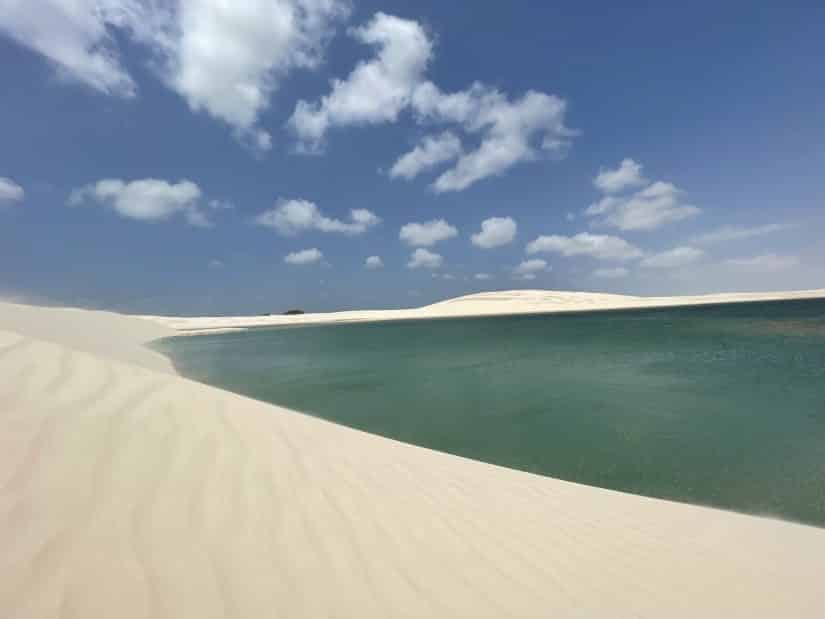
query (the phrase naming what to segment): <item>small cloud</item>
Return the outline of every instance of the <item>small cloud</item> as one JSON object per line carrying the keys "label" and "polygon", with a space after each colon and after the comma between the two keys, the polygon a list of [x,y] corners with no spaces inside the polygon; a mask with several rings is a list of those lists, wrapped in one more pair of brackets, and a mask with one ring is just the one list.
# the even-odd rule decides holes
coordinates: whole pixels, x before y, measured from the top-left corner
{"label": "small cloud", "polygon": [[649,230],[698,215],[700,209],[683,201],[683,192],[670,183],[658,181],[630,195],[605,197],[585,210],[586,216],[597,217],[597,223],[617,228],[624,231]]}
{"label": "small cloud", "polygon": [[323,257],[322,252],[316,248],[307,249],[290,253],[284,257],[284,262],[295,265],[302,265],[315,263],[321,261]]}
{"label": "small cloud", "polygon": [[391,178],[402,178],[409,180],[417,176],[420,172],[456,158],[461,154],[462,150],[461,142],[455,134],[448,130],[437,136],[427,136],[411,151],[399,158],[389,172]]}
{"label": "small cloud", "polygon": [[567,212],[565,217],[567,221],[571,222],[575,220],[576,216],[576,214],[572,212]]}
{"label": "small cloud", "polygon": [[380,256],[374,255],[366,258],[365,263],[365,268],[370,269],[378,269],[384,266],[383,262]]}
{"label": "small cloud", "polygon": [[558,253],[566,257],[578,256],[582,255],[604,260],[628,260],[640,257],[644,254],[639,248],[616,236],[580,233],[570,237],[558,235],[540,236],[526,245],[526,253],[531,254],[546,252]]}
{"label": "small cloud", "polygon": [[481,225],[481,231],[471,236],[471,242],[478,247],[488,249],[505,245],[513,241],[517,232],[517,224],[511,217],[492,217],[483,221]]}
{"label": "small cloud", "polygon": [[0,177],[0,205],[16,203],[23,200],[25,193],[22,187],[11,179],[6,177]]}
{"label": "small cloud", "polygon": [[445,240],[455,237],[458,233],[457,229],[449,224],[443,219],[439,219],[420,223],[408,223],[401,227],[399,235],[400,240],[413,247],[428,247]]}
{"label": "small cloud", "polygon": [[536,279],[536,274],[542,272],[550,270],[550,268],[545,260],[541,259],[530,259],[521,262],[513,271],[513,274],[516,279],[531,280]]}
{"label": "small cloud", "polygon": [[477,273],[474,275],[474,279],[479,280],[487,280],[491,279],[491,275],[487,273]]}
{"label": "small cloud", "polygon": [[798,257],[791,255],[778,255],[773,253],[769,253],[746,258],[736,258],[726,260],[724,264],[730,267],[745,271],[759,273],[765,273],[781,271],[799,265],[800,261]]}
{"label": "small cloud", "polygon": [[224,262],[218,259],[211,259],[208,264],[209,268],[214,269],[220,269],[224,267],[225,266]]}
{"label": "small cloud", "polygon": [[617,267],[613,268],[601,268],[593,271],[593,276],[606,279],[617,279],[626,277],[629,273],[628,269],[623,267]]}
{"label": "small cloud", "polygon": [[644,185],[648,182],[642,175],[642,165],[629,158],[624,158],[616,169],[601,169],[594,180],[594,185],[601,191],[605,193],[616,193],[630,187]]}
{"label": "small cloud", "polygon": [[279,200],[273,208],[259,214],[253,221],[259,225],[274,229],[279,233],[285,236],[294,236],[301,232],[313,230],[330,233],[338,233],[353,236],[362,234],[372,227],[381,222],[380,218],[367,209],[351,209],[350,214],[350,222],[345,222],[327,217],[322,213],[315,203],[307,200],[297,199],[290,200]]}
{"label": "small cloud", "polygon": [[666,269],[679,268],[693,264],[704,258],[705,253],[700,249],[687,246],[683,246],[645,257],[639,264],[643,267],[649,268]]}
{"label": "small cloud", "polygon": [[[683,200],[684,193],[670,183],[659,181],[650,183],[642,174],[642,165],[626,157],[616,169],[601,169],[593,184],[606,195],[600,200],[585,209],[584,214],[589,217],[595,217],[597,224],[611,226],[624,231],[633,230],[651,230],[666,224],[682,220],[697,215],[701,210]],[[644,187],[633,193],[622,195],[613,195],[634,187]]]}
{"label": "small cloud", "polygon": [[710,231],[699,236],[694,239],[694,243],[705,244],[720,243],[745,239],[760,236],[795,228],[797,224],[790,224],[786,223],[778,224],[775,223],[757,226],[735,226],[727,225]]}
{"label": "small cloud", "polygon": [[216,211],[225,210],[231,210],[235,209],[235,205],[231,202],[227,200],[212,199],[207,203],[209,208]]}
{"label": "small cloud", "polygon": [[443,262],[443,257],[437,253],[431,252],[426,249],[418,248],[411,255],[410,261],[408,262],[407,267],[411,269],[423,268],[432,269],[436,269],[442,266]]}
{"label": "small cloud", "polygon": [[117,213],[126,218],[147,222],[154,222],[166,220],[177,214],[181,214],[191,226],[206,227],[211,225],[207,217],[198,207],[198,202],[201,197],[201,190],[195,183],[185,179],[173,184],[164,180],[148,178],[129,182],[118,179],[104,179],[72,191],[67,204],[74,206],[95,203],[110,207]]}

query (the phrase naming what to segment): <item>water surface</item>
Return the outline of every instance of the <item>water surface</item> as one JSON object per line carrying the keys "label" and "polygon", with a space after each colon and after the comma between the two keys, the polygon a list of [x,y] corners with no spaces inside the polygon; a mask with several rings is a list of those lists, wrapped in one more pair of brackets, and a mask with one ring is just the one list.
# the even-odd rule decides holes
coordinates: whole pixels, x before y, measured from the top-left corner
{"label": "water surface", "polygon": [[168,339],[160,344],[182,374],[207,383],[378,434],[475,459],[601,487],[781,517],[825,526],[825,300],[812,300],[667,309],[335,325],[271,329]]}

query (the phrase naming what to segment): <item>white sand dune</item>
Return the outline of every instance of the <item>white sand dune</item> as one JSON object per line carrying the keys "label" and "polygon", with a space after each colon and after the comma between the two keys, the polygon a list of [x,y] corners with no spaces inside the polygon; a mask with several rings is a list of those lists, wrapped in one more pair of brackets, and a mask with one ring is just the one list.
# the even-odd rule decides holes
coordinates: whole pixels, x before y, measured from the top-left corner
{"label": "white sand dune", "polygon": [[391,310],[361,310],[297,315],[188,317],[144,316],[148,320],[183,333],[196,334],[208,331],[225,331],[255,327],[300,325],[324,323],[401,320],[473,316],[587,311],[711,304],[738,302],[819,298],[825,297],[825,289],[789,292],[735,293],[669,297],[643,297],[598,293],[533,290],[520,290],[477,293],[440,302],[419,308]]}
{"label": "white sand dune", "polygon": [[0,306],[0,617],[7,619],[269,618],[514,617],[825,617],[825,530],[597,489],[474,462],[373,436],[176,377],[152,354],[141,354],[142,340],[167,331],[143,320],[104,313]]}

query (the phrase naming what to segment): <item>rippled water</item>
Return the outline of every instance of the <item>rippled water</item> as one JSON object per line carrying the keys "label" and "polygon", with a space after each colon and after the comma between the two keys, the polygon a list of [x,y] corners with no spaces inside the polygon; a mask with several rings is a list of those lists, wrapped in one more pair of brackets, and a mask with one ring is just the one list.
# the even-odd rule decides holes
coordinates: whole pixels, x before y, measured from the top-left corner
{"label": "rippled water", "polygon": [[271,329],[166,340],[159,344],[185,376],[367,431],[480,460],[593,485],[637,493],[783,517],[825,526],[825,301],[816,300],[635,311],[360,324]]}

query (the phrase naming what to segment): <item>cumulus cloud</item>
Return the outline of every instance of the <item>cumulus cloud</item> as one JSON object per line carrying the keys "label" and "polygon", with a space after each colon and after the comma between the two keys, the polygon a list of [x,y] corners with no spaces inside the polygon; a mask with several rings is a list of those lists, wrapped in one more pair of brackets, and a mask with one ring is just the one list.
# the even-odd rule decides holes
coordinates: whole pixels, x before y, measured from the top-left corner
{"label": "cumulus cloud", "polygon": [[638,186],[647,184],[647,180],[642,175],[642,165],[629,158],[624,158],[616,169],[601,169],[594,180],[594,185],[601,191],[605,193],[616,193],[630,187]]}
{"label": "cumulus cloud", "polygon": [[164,180],[148,178],[129,182],[118,179],[104,179],[72,191],[67,202],[72,206],[94,203],[108,206],[123,217],[148,222],[162,221],[178,214],[182,214],[191,225],[205,227],[211,224],[198,206],[198,202],[201,197],[201,190],[194,182],[187,180],[171,183]]}
{"label": "cumulus cloud", "polygon": [[[624,231],[652,230],[666,224],[683,220],[698,215],[701,209],[684,201],[684,193],[671,183],[660,181],[650,182],[642,176],[642,165],[626,157],[616,169],[602,169],[594,180],[595,186],[606,195],[583,211],[586,216],[594,218],[597,224],[614,227]],[[639,190],[621,195],[616,195],[625,190],[637,186],[644,186]]]}
{"label": "cumulus cloud", "polygon": [[467,133],[480,135],[479,146],[459,157],[456,165],[439,176],[432,187],[438,192],[463,190],[481,179],[501,174],[519,162],[536,159],[542,151],[557,155],[563,154],[575,132],[565,127],[566,102],[558,97],[539,92],[529,91],[519,99],[512,101],[503,93],[484,85],[476,83],[467,90],[444,95],[433,82],[424,82],[416,90],[411,104],[420,122],[447,122],[459,124]]}
{"label": "cumulus cloud", "polygon": [[579,256],[587,256],[598,259],[607,260],[628,260],[638,258],[643,255],[642,250],[619,237],[586,233],[580,233],[571,237],[556,235],[540,236],[526,245],[526,253],[531,254],[546,252],[560,254],[566,257]]}
{"label": "cumulus cloud", "polygon": [[365,263],[365,268],[370,269],[378,269],[384,267],[383,262],[380,256],[374,255],[366,258]]}
{"label": "cumulus cloud", "polygon": [[0,205],[13,203],[21,201],[24,197],[25,193],[22,187],[11,179],[6,177],[0,177]]}
{"label": "cumulus cloud", "polygon": [[771,253],[742,258],[735,258],[726,260],[725,264],[736,269],[756,273],[767,273],[780,271],[791,268],[800,264],[799,257],[791,255],[779,255]]}
{"label": "cumulus cloud", "polygon": [[629,275],[629,269],[622,267],[616,267],[614,268],[600,268],[593,271],[593,276],[600,278],[611,279],[616,279],[623,278]]}
{"label": "cumulus cloud", "polygon": [[443,257],[440,255],[423,248],[417,248],[411,255],[411,257],[406,266],[411,269],[423,268],[432,269],[436,269],[442,266],[443,262]]}
{"label": "cumulus cloud", "polygon": [[685,246],[681,246],[660,253],[652,254],[646,257],[640,262],[641,266],[648,268],[667,269],[679,268],[693,264],[704,258],[705,254],[701,249]]}
{"label": "cumulus cloud", "polygon": [[797,226],[794,224],[777,224],[775,223],[756,226],[735,226],[727,225],[710,231],[699,236],[694,239],[695,243],[705,244],[720,243],[745,239],[765,235],[790,229]]}
{"label": "cumulus cloud", "polygon": [[325,44],[337,24],[349,14],[349,3],[343,0],[248,0],[242,2],[227,2],[223,0],[183,0],[173,3],[132,0],[31,0],[0,3],[0,28],[20,43],[49,59],[61,73],[106,94],[133,97],[137,89],[135,82],[121,62],[117,47],[118,38],[127,37],[148,47],[164,83],[183,97],[193,111],[203,110],[232,127],[238,136],[256,149],[265,150],[271,147],[271,136],[256,124],[281,78],[295,68],[314,68],[319,64]]}
{"label": "cumulus cloud", "polygon": [[624,196],[607,196],[586,209],[585,214],[592,217],[598,217],[601,223],[624,231],[641,230],[652,230],[666,224],[679,221],[699,214],[700,209],[683,201],[683,192],[670,183],[658,181],[632,194]]}
{"label": "cumulus cloud", "polygon": [[256,126],[260,113],[268,107],[270,96],[277,86],[278,80],[294,68],[315,68],[320,62],[325,44],[332,34],[336,24],[349,14],[349,3],[337,0],[246,0],[242,2],[226,2],[222,0],[186,0],[180,3],[175,31],[177,35],[168,50],[169,84],[182,95],[193,110],[204,110],[252,139],[258,148],[268,149],[272,143],[269,134]]}
{"label": "cumulus cloud", "polygon": [[423,171],[444,162],[450,161],[458,157],[462,151],[461,141],[455,134],[449,131],[445,131],[439,135],[425,137],[415,148],[398,159],[391,169],[389,175],[393,178],[403,178],[409,180],[413,178]]}
{"label": "cumulus cloud", "polygon": [[487,280],[491,279],[491,275],[487,273],[477,273],[474,275],[474,279],[479,280]]}
{"label": "cumulus cloud", "polygon": [[346,79],[332,81],[331,92],[318,102],[299,101],[288,123],[299,139],[304,150],[317,152],[328,129],[333,126],[364,125],[395,121],[402,110],[408,105],[413,89],[420,81],[432,54],[432,43],[422,27],[416,22],[378,12],[366,25],[349,31],[355,39],[376,49],[376,57],[359,63]]}
{"label": "cumulus cloud", "polygon": [[144,12],[140,3],[133,0],[76,0],[70,3],[60,0],[30,0],[0,2],[0,30],[20,44],[42,55],[57,68],[61,76],[79,81],[103,93],[124,97],[134,96],[136,89],[135,83],[120,62],[113,35],[115,28],[128,29],[132,23],[138,23]]}
{"label": "cumulus cloud", "polygon": [[471,242],[478,247],[485,249],[497,247],[508,244],[514,240],[517,232],[517,224],[511,217],[492,217],[483,221],[481,225],[481,231],[471,236]]}
{"label": "cumulus cloud", "polygon": [[365,26],[351,30],[356,39],[375,48],[375,56],[359,63],[346,79],[333,80],[330,93],[315,102],[299,101],[288,123],[299,140],[299,151],[316,152],[321,148],[325,134],[333,127],[365,125],[394,122],[405,109],[412,110],[415,120],[422,125],[447,124],[459,127],[468,135],[478,136],[478,147],[462,153],[460,139],[450,132],[429,138],[401,157],[392,168],[391,177],[411,179],[422,171],[447,161],[456,160],[455,165],[437,178],[433,186],[437,192],[463,190],[481,179],[501,174],[517,163],[537,158],[542,153],[558,156],[563,154],[575,133],[565,126],[566,101],[558,97],[531,90],[515,100],[493,88],[477,83],[465,90],[453,93],[444,93],[424,76],[433,55],[433,42],[418,22],[378,13]]}
{"label": "cumulus cloud", "polygon": [[381,222],[380,218],[367,209],[354,209],[350,211],[350,221],[346,222],[324,216],[316,204],[308,200],[296,199],[289,200],[279,200],[273,208],[259,214],[254,221],[259,225],[271,228],[285,236],[294,236],[301,232],[313,230],[324,232],[338,233],[353,236],[362,234],[372,227]]}
{"label": "cumulus cloud", "polygon": [[530,259],[521,262],[513,271],[514,278],[528,280],[532,280],[536,278],[536,274],[542,272],[549,270],[548,263],[542,259]]}
{"label": "cumulus cloud", "polygon": [[442,219],[438,219],[420,223],[408,223],[401,227],[399,235],[400,240],[413,247],[428,247],[440,242],[454,237],[458,234],[457,229]]}
{"label": "cumulus cloud", "polygon": [[303,265],[315,263],[321,261],[323,257],[323,253],[316,248],[311,248],[287,254],[284,258],[284,263],[295,265]]}

